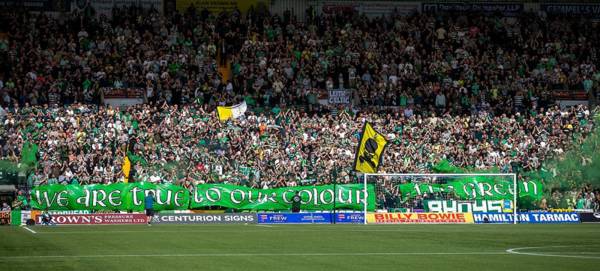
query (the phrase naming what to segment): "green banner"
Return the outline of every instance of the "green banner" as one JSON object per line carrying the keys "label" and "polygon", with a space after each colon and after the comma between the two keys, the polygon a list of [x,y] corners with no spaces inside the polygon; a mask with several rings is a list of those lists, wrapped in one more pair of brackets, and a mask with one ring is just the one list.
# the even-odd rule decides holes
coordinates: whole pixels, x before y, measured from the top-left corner
{"label": "green banner", "polygon": [[17,225],[15,226],[21,225],[21,221],[22,215],[21,210],[12,210],[11,213],[10,217],[11,221],[11,225]]}
{"label": "green banner", "polygon": [[[426,194],[433,194],[438,192],[452,194],[454,199],[459,199],[466,200],[470,199],[493,200],[507,199],[512,200],[514,196],[514,184],[512,180],[495,179],[476,177],[479,179],[473,180],[456,180],[450,181],[444,184],[431,184],[421,183],[417,184],[413,183],[399,185],[402,195],[412,198]],[[543,186],[541,182],[537,181],[526,181],[518,183],[519,188],[518,193],[519,199],[525,199],[538,200],[542,198],[543,194]]]}
{"label": "green banner", "polygon": [[[255,189],[242,186],[219,184],[206,184],[197,186],[190,190],[180,186],[169,184],[133,183],[118,183],[106,185],[45,185],[32,188],[31,206],[36,209],[65,210],[101,210],[140,211],[144,209],[144,196],[151,191],[155,194],[154,210],[175,210],[198,209],[216,206],[230,209],[264,211],[289,210],[291,206],[291,199],[297,190],[302,197],[302,210],[325,210],[342,209],[363,210],[364,191],[362,184],[352,184],[336,185],[334,190],[334,185],[287,187],[270,189]],[[375,211],[375,196],[370,196],[368,200],[368,210]],[[374,185],[369,185],[367,193],[371,195],[375,195]]]}

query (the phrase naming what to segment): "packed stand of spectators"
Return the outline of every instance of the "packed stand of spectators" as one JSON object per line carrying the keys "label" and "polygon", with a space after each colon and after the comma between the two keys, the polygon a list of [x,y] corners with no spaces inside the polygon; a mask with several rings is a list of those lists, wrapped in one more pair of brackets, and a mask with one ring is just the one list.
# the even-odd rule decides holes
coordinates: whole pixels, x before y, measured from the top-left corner
{"label": "packed stand of spectators", "polygon": [[107,183],[119,181],[122,177],[121,171],[122,159],[128,149],[134,163],[134,180],[157,182],[229,182],[260,187],[293,186],[306,181],[330,182],[331,178],[345,182],[350,181],[354,154],[363,123],[367,120],[387,136],[390,144],[381,168],[381,172],[426,172],[440,160],[445,159],[460,167],[474,167],[478,169],[498,168],[504,172],[511,172],[513,162],[520,162],[524,171],[539,169],[545,159],[562,153],[572,146],[580,144],[592,128],[591,113],[584,107],[576,107],[563,111],[553,107],[527,116],[519,114],[494,116],[485,112],[467,116],[453,115],[417,114],[407,117],[399,113],[381,114],[363,111],[353,116],[342,110],[337,116],[314,114],[285,109],[275,114],[249,112],[243,118],[225,123],[220,122],[213,111],[208,111],[201,105],[169,105],[153,106],[148,104],[129,107],[123,111],[88,105],[74,105],[64,108],[27,107],[7,115],[0,133],[3,139],[2,156],[14,160],[19,160],[20,148],[27,139],[39,145],[39,164],[37,172],[32,177],[35,183]]}
{"label": "packed stand of spectators", "polygon": [[[513,162],[518,161],[525,170],[539,168],[545,159],[561,153],[584,139],[592,128],[592,113],[583,106],[562,111],[555,107],[552,92],[557,89],[582,90],[595,94],[600,86],[598,24],[589,24],[583,19],[547,18],[530,15],[512,19],[493,16],[439,16],[423,14],[406,17],[395,16],[373,20],[353,13],[319,17],[310,16],[304,24],[288,16],[278,17],[255,11],[214,16],[202,11],[162,16],[155,12],[128,9],[115,11],[113,19],[93,19],[70,13],[53,19],[42,15],[5,12],[0,17],[0,30],[9,34],[0,41],[0,98],[4,125],[0,129],[1,157],[17,161],[23,141],[30,140],[39,146],[40,162],[30,183],[108,183],[122,181],[121,164],[127,151],[134,159],[134,181],[183,183],[225,182],[260,187],[293,186],[303,184],[351,181],[354,152],[363,122],[369,121],[391,141],[381,172],[427,172],[433,164],[445,158],[457,166],[484,169],[494,167],[509,173]],[[101,106],[101,87],[143,87],[148,103],[121,110]],[[243,100],[255,111],[238,120],[220,124],[214,113],[216,105],[229,105]],[[329,89],[352,89],[353,106],[339,107],[319,104],[319,100]],[[232,80],[223,80],[218,72],[218,60],[231,64]]]}
{"label": "packed stand of spectators", "polygon": [[[0,41],[0,86],[3,106],[21,105],[68,104],[75,102],[100,103],[100,87],[138,87],[146,89],[148,101],[166,101],[171,104],[197,102],[213,105],[246,99],[251,106],[316,105],[324,90],[342,87],[353,90],[356,105],[396,106],[411,107],[415,110],[437,109],[457,113],[467,113],[473,110],[490,109],[497,111],[522,111],[552,104],[552,90],[584,90],[594,94],[599,89],[600,71],[596,65],[600,60],[600,25],[578,18],[547,18],[530,14],[515,18],[504,18],[496,16],[439,16],[423,14],[406,17],[394,16],[376,20],[350,13],[319,17],[309,16],[306,23],[297,22],[288,16],[268,16],[266,12],[250,11],[246,16],[239,13],[215,16],[205,12],[190,12],[165,16],[132,8],[124,10],[116,10],[113,19],[91,19],[74,13],[52,18],[46,16],[6,11],[0,17],[0,31],[9,34]],[[220,78],[216,68],[218,55],[231,63],[233,81],[226,82]]]}

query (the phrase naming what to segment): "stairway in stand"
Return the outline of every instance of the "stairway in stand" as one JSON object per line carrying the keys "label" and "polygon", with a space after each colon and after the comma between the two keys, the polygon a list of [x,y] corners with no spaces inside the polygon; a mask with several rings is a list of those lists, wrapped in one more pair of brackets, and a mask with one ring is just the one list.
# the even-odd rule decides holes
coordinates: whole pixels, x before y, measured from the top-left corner
{"label": "stairway in stand", "polygon": [[[226,81],[231,81],[232,78],[231,61],[227,56],[228,55],[223,55],[222,51],[224,50],[220,49],[219,48],[217,55],[217,62],[218,66],[217,71],[220,76],[223,83],[228,82]],[[224,46],[223,41],[221,41],[221,46]],[[221,61],[223,57],[224,59],[225,57],[225,61]]]}

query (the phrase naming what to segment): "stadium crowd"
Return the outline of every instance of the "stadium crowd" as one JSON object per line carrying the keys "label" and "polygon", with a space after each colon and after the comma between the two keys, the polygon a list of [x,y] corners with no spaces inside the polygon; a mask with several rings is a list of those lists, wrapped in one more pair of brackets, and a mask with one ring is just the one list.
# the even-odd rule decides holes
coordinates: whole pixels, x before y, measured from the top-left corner
{"label": "stadium crowd", "polygon": [[[6,11],[0,17],[0,30],[9,34],[0,39],[0,118],[4,118],[0,133],[0,157],[18,161],[24,141],[39,145],[39,163],[30,179],[31,184],[60,183],[109,183],[122,181],[123,158],[128,152],[134,165],[133,181],[170,182],[186,185],[208,182],[226,182],[258,187],[273,187],[351,181],[354,152],[363,123],[369,120],[390,142],[381,172],[428,172],[432,165],[445,158],[458,167],[496,168],[509,173],[515,161],[525,170],[538,169],[546,159],[562,153],[581,142],[593,128],[592,113],[584,106],[561,110],[554,105],[553,90],[581,90],[595,96],[600,85],[598,24],[588,24],[582,19],[529,16],[506,18],[498,16],[446,17],[427,14],[370,19],[353,13],[309,17],[306,23],[297,22],[288,15],[280,17],[257,11],[214,16],[204,12],[167,15],[133,9],[117,10],[113,19],[93,19],[77,13],[56,17]],[[101,88],[144,88],[146,103],[121,109],[102,106]],[[252,109],[241,119],[220,123],[214,107],[243,101]],[[351,105],[335,105],[318,103],[330,89],[351,89]],[[231,80],[220,77],[218,65],[231,66]]]}
{"label": "stadium crowd", "polygon": [[382,168],[382,172],[425,172],[441,159],[449,159],[455,166],[483,169],[497,167],[506,172],[512,171],[511,163],[517,161],[523,164],[523,169],[537,169],[547,157],[560,154],[573,145],[582,142],[585,134],[591,131],[592,124],[589,111],[582,107],[561,111],[555,108],[540,111],[534,116],[512,115],[491,116],[485,112],[473,116],[431,115],[416,114],[408,117],[398,113],[384,115],[361,111],[354,117],[344,111],[337,115],[313,115],[295,110],[284,110],[272,115],[249,113],[243,118],[222,124],[213,112],[208,112],[198,105],[133,106],[121,111],[110,108],[78,104],[63,108],[28,107],[6,116],[2,133],[3,143],[2,156],[18,161],[21,147],[27,139],[39,145],[40,163],[36,174],[32,175],[39,183],[52,182],[109,183],[119,180],[123,156],[128,148],[135,166],[135,179],[156,182],[187,182],[186,176],[197,182],[252,182],[244,184],[262,187],[293,186],[302,180],[316,179],[327,184],[332,176],[348,182],[355,150],[363,122],[370,121],[391,140]]}

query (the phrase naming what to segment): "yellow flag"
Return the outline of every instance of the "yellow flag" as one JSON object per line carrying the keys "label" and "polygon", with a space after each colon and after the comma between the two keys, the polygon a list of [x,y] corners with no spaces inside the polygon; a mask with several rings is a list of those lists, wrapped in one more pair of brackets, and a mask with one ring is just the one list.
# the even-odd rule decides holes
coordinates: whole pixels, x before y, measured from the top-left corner
{"label": "yellow flag", "polygon": [[241,116],[245,113],[247,109],[247,105],[245,101],[241,103],[233,106],[218,106],[217,109],[218,114],[220,122],[221,121],[226,121],[230,119],[235,119]]}
{"label": "yellow flag", "polygon": [[124,182],[127,183],[128,183],[130,172],[131,167],[131,163],[127,155],[125,155],[124,160],[122,166],[122,171],[124,175]]}
{"label": "yellow flag", "polygon": [[376,173],[382,160],[383,155],[385,148],[388,143],[385,136],[374,130],[370,123],[366,123],[363,130],[356,153],[354,169],[359,172],[366,173]]}

